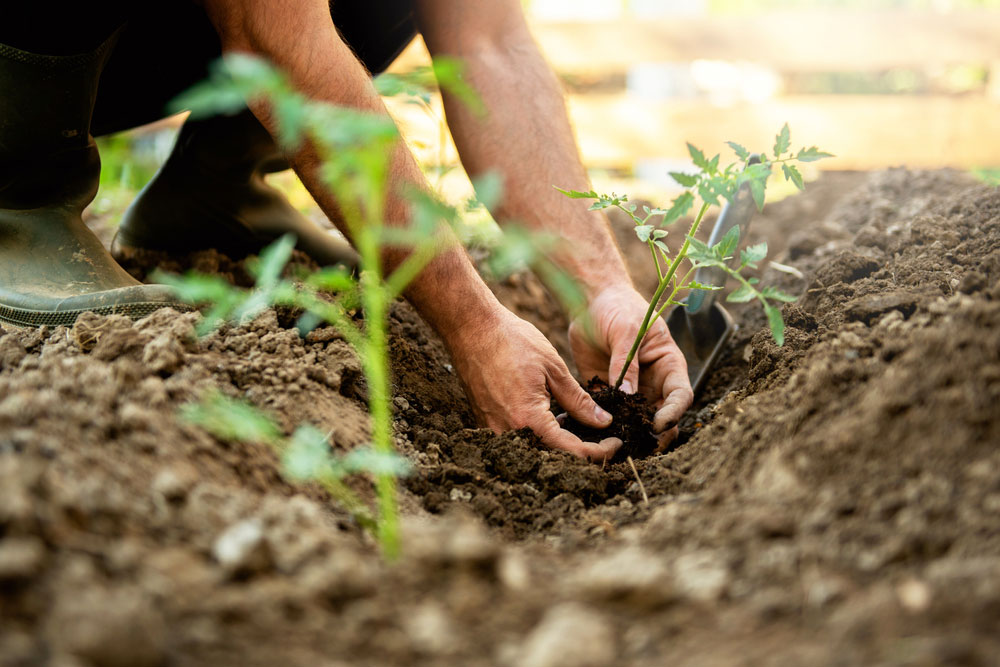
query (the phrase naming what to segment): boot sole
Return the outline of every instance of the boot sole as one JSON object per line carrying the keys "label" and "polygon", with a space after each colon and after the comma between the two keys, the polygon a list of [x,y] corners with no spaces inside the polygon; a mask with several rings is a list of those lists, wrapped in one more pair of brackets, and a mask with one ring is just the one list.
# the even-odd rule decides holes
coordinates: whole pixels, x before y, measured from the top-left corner
{"label": "boot sole", "polygon": [[107,306],[75,310],[57,311],[36,311],[17,308],[0,304],[0,323],[7,324],[23,328],[37,328],[41,326],[72,326],[80,315],[87,312],[103,315],[119,314],[137,320],[149,315],[159,309],[168,307],[183,312],[190,312],[192,308],[182,304],[150,303],[136,303],[114,306]]}

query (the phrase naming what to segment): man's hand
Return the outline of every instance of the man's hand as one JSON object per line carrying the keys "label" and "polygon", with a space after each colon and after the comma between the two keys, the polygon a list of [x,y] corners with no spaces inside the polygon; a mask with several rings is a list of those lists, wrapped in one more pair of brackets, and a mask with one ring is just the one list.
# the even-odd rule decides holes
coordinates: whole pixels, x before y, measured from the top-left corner
{"label": "man's hand", "polygon": [[560,427],[550,410],[550,395],[574,418],[590,427],[603,428],[611,423],[612,417],[597,405],[572,376],[563,361],[545,337],[532,325],[501,307],[497,311],[497,321],[489,326],[480,328],[475,335],[462,337],[450,344],[455,363],[481,423],[497,432],[525,427],[534,431],[547,446],[598,462],[611,457],[622,444],[618,438],[607,438],[598,443],[586,442]]}
{"label": "man's hand", "polygon": [[[648,307],[648,302],[630,286],[615,286],[605,290],[591,300],[588,310],[571,324],[569,334],[572,352],[582,377],[588,379],[596,375],[603,380],[613,383],[620,373]],[[654,431],[659,434],[660,448],[664,447],[677,436],[676,424],[694,399],[688,376],[686,361],[674,342],[664,321],[659,318],[650,328],[626,374],[621,389],[627,393],[641,392],[658,408],[654,420]]]}

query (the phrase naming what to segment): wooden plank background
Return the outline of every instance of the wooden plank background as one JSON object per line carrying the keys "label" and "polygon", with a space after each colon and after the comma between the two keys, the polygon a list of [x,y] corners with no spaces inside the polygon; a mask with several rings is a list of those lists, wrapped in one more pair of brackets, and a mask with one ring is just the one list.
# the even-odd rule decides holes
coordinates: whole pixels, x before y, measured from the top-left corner
{"label": "wooden plank background", "polygon": [[[975,91],[951,95],[778,95],[759,103],[741,102],[719,107],[706,99],[641,100],[624,89],[613,93],[581,91],[568,96],[568,106],[586,164],[591,167],[629,171],[641,159],[685,159],[685,140],[715,152],[729,139],[754,147],[767,147],[784,121],[791,123],[793,137],[837,154],[838,158],[822,162],[823,169],[876,169],[890,166],[975,168],[1000,166],[1000,12],[979,10],[942,13],[907,11],[823,11],[772,12],[753,16],[707,16],[645,21],[621,19],[609,22],[535,23],[532,30],[559,75],[615,76],[623,80],[629,67],[642,63],[688,63],[700,59],[750,62],[770,68],[779,76],[792,72],[876,72],[899,68],[937,73],[947,66],[964,65],[990,70],[990,80]],[[431,119],[412,108],[401,111],[404,131],[411,136],[436,137]],[[426,51],[416,42],[395,67],[401,70],[426,61]],[[458,158],[450,144],[443,153],[433,146],[420,150],[424,159],[435,164],[442,154],[449,165]]]}

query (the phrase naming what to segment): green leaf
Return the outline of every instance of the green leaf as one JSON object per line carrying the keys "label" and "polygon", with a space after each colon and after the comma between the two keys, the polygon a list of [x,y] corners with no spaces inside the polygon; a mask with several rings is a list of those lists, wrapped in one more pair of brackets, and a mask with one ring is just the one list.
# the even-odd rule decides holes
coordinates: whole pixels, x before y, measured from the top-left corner
{"label": "green leaf", "polygon": [[793,302],[797,300],[797,297],[788,294],[776,287],[772,286],[762,288],[761,293],[765,298],[785,302]]}
{"label": "green leaf", "polygon": [[699,195],[704,202],[714,206],[719,206],[719,201],[717,193],[713,190],[711,182],[701,181],[697,188]]}
{"label": "green leaf", "polygon": [[655,228],[651,225],[637,225],[635,228],[635,232],[637,236],[640,241],[645,243],[649,241],[652,234]]}
{"label": "green leaf", "polygon": [[732,256],[739,245],[740,235],[740,230],[738,226],[732,227],[714,247],[718,258],[725,259]]}
{"label": "green leaf", "polygon": [[740,260],[742,265],[755,267],[756,263],[764,259],[767,254],[767,242],[765,241],[748,247],[741,251]]}
{"label": "green leaf", "polygon": [[290,233],[284,235],[261,251],[257,261],[250,268],[256,279],[257,287],[269,287],[277,283],[284,268],[290,258],[296,242],[296,237]]}
{"label": "green leaf", "polygon": [[758,211],[762,211],[765,202],[766,192],[766,179],[751,179],[749,184],[754,201],[757,207]]}
{"label": "green leaf", "polygon": [[756,291],[751,287],[742,283],[739,288],[730,293],[726,298],[726,302],[743,303],[748,302],[757,296]]}
{"label": "green leaf", "polygon": [[669,172],[669,175],[679,184],[684,187],[691,187],[697,184],[698,180],[698,176],[681,172]]}
{"label": "green leaf", "polygon": [[792,275],[800,279],[804,279],[804,274],[797,268],[776,262],[770,261],[770,266],[776,270]]}
{"label": "green leaf", "polygon": [[283,472],[293,480],[304,481],[324,478],[329,476],[338,477],[343,475],[333,464],[326,436],[313,426],[304,425],[296,429],[282,456]]}
{"label": "green leaf", "polygon": [[249,403],[228,397],[217,390],[213,390],[206,393],[199,402],[185,405],[181,407],[181,417],[186,421],[202,427],[214,436],[223,440],[246,442],[274,443],[280,440],[281,433],[275,422],[265,416]]}
{"label": "green leaf", "polygon": [[791,180],[799,190],[804,190],[804,183],[802,175],[794,165],[783,163],[782,165],[782,169],[785,176],[786,180]]}
{"label": "green leaf", "polygon": [[667,236],[670,233],[666,230],[660,229],[655,229],[651,235],[651,238],[656,239],[661,239]]}
{"label": "green leaf", "polygon": [[350,452],[341,459],[341,464],[346,472],[353,473],[370,473],[376,475],[392,475],[398,477],[408,475],[412,470],[411,464],[403,457],[393,452],[379,452],[370,447],[356,448]]}
{"label": "green leaf", "polygon": [[662,241],[658,240],[654,240],[654,245],[660,249],[663,253],[665,257],[669,257],[670,252],[670,248]]}
{"label": "green leaf", "polygon": [[782,346],[784,342],[784,336],[785,326],[780,309],[769,304],[764,307],[765,309],[773,338],[777,345]]}
{"label": "green leaf", "polygon": [[472,182],[477,202],[487,209],[493,208],[500,203],[504,189],[504,181],[503,176],[498,170],[487,170],[473,179]]}
{"label": "green leaf", "polygon": [[790,129],[788,123],[786,122],[775,139],[774,152],[775,159],[779,159],[782,154],[788,151],[790,144]]}
{"label": "green leaf", "polygon": [[711,248],[705,243],[691,236],[687,236],[689,246],[686,254],[687,258],[695,262],[701,262],[713,264],[718,263],[718,258]]}
{"label": "green leaf", "polygon": [[553,186],[557,190],[566,196],[572,199],[599,199],[600,197],[596,192],[592,190],[584,192],[573,190],[565,190],[557,186]]}
{"label": "green leaf", "polygon": [[703,152],[692,144],[687,142],[687,147],[690,155],[695,165],[704,171],[710,171],[710,165]]}
{"label": "green leaf", "polygon": [[746,148],[739,144],[734,142],[728,141],[727,144],[736,154],[739,159],[744,162],[748,160],[750,156],[749,152]]}
{"label": "green leaf", "polygon": [[713,290],[719,290],[723,287],[714,285],[700,283],[693,280],[683,287],[690,289]]}
{"label": "green leaf", "polygon": [[343,292],[357,287],[357,281],[349,270],[340,266],[335,266],[322,269],[306,277],[305,282],[308,285],[323,290],[333,292]]}
{"label": "green leaf", "polygon": [[686,214],[690,210],[693,205],[695,200],[694,195],[690,192],[684,192],[673,200],[672,204],[665,214],[662,224],[669,224],[677,220]]}
{"label": "green leaf", "polygon": [[835,157],[833,154],[822,151],[815,146],[800,150],[796,157],[797,160],[801,162],[812,162],[831,157]]}

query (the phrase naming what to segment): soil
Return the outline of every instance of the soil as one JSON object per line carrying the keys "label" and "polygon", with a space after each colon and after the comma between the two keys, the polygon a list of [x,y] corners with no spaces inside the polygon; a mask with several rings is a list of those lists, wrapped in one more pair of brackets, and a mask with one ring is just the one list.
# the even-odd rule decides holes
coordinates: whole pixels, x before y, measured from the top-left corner
{"label": "soil", "polygon": [[[594,465],[540,447],[530,432],[495,434],[476,428],[447,355],[432,333],[404,303],[391,314],[397,445],[416,465],[403,490],[405,556],[394,564],[383,563],[372,540],[318,488],[288,483],[267,446],[220,441],[178,418],[178,408],[212,388],[253,401],[289,430],[306,421],[330,432],[337,449],[348,450],[367,439],[364,383],[353,351],[328,327],[301,337],[286,314],[267,311],[251,323],[195,338],[196,314],[161,311],[135,323],[120,317],[85,316],[72,328],[6,331],[0,346],[0,665],[500,665],[533,667],[678,664],[845,665],[996,664],[1000,638],[1000,194],[955,172],[893,172],[826,176],[804,195],[773,205],[754,225],[754,236],[767,234],[774,258],[798,267],[804,278],[767,271],[765,278],[803,297],[785,308],[786,344],[777,348],[756,309],[733,307],[741,329],[706,389],[681,423],[680,447],[635,462],[649,505],[627,464]],[[506,302],[564,345],[562,322],[534,278],[521,276],[496,288]],[[203,252],[184,261],[238,277],[242,264]]]}
{"label": "soil", "polygon": [[562,426],[585,441],[596,442],[609,437],[619,438],[624,444],[609,461],[613,463],[619,463],[630,458],[637,459],[647,457],[655,452],[659,443],[653,433],[653,406],[642,397],[636,394],[629,395],[613,388],[595,376],[585,384],[585,389],[598,404],[614,417],[612,424],[607,429],[598,429],[587,426],[568,416]]}

